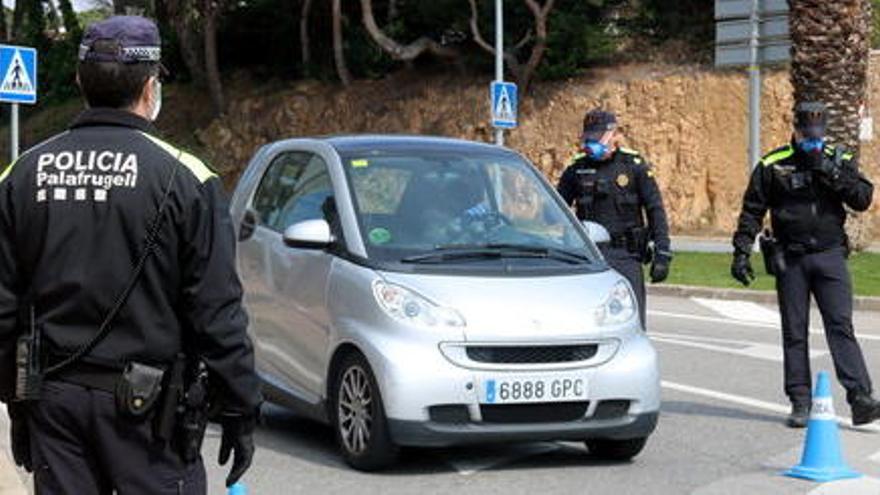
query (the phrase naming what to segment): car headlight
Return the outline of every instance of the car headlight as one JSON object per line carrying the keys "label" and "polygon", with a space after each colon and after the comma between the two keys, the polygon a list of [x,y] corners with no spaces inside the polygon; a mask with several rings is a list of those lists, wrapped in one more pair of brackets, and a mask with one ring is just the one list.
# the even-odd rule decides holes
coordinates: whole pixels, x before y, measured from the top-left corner
{"label": "car headlight", "polygon": [[623,281],[619,281],[613,288],[603,304],[597,308],[595,314],[597,324],[601,326],[617,324],[623,323],[629,321],[636,313],[636,305],[635,300],[631,291],[627,284]]}
{"label": "car headlight", "polygon": [[456,310],[439,306],[413,291],[397,285],[378,280],[373,285],[373,294],[379,306],[391,317],[404,322],[430,327],[465,327],[465,320]]}

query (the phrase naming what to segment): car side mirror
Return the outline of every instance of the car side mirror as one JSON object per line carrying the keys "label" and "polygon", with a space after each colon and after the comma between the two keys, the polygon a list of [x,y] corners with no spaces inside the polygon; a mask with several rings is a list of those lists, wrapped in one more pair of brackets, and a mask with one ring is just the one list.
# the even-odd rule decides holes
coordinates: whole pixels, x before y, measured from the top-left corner
{"label": "car side mirror", "polygon": [[283,240],[286,245],[291,248],[314,249],[323,249],[329,247],[335,240],[331,232],[330,226],[327,221],[320,219],[314,219],[296,223],[288,227],[283,234]]}
{"label": "car side mirror", "polygon": [[605,227],[598,223],[590,221],[584,220],[582,224],[586,230],[589,238],[596,244],[607,243],[611,241],[611,235]]}

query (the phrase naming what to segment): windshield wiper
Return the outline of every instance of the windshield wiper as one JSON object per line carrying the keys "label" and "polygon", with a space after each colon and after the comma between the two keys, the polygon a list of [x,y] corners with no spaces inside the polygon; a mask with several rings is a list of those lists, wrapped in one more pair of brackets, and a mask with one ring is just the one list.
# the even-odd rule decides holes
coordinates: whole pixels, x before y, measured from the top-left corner
{"label": "windshield wiper", "polygon": [[439,263],[447,261],[452,261],[472,259],[530,258],[552,259],[573,264],[591,263],[592,261],[588,256],[558,248],[500,243],[466,245],[462,244],[437,245],[434,252],[425,254],[406,257],[400,261],[407,263]]}

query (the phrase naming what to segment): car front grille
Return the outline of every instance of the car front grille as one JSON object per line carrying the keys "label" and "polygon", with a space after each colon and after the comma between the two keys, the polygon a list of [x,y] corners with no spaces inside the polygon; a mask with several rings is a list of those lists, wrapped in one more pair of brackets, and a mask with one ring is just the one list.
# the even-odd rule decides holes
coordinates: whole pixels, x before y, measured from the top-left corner
{"label": "car front grille", "polygon": [[590,402],[584,401],[574,402],[544,403],[527,404],[481,405],[480,407],[483,423],[513,424],[526,423],[545,423],[575,421],[584,418]]}
{"label": "car front grille", "polygon": [[468,358],[476,362],[502,364],[539,364],[575,362],[588,360],[595,356],[598,350],[598,344],[581,344],[576,345],[528,346],[469,346],[466,350]]}

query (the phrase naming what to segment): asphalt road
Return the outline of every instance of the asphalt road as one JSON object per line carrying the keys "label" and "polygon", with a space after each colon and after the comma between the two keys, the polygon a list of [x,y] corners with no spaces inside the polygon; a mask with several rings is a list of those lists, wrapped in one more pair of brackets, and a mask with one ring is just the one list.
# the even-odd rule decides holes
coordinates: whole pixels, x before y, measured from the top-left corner
{"label": "asphalt road", "polygon": [[[775,308],[754,303],[657,298],[650,300],[649,327],[662,359],[663,403],[660,425],[643,453],[631,463],[607,463],[591,457],[581,443],[537,443],[490,447],[431,450],[406,450],[397,468],[380,474],[361,474],[344,466],[337,455],[330,430],[273,407],[267,411],[267,425],[258,432],[259,451],[255,466],[245,479],[252,494],[322,493],[335,494],[429,494],[433,493],[528,494],[556,493],[625,494],[804,494],[813,493],[880,494],[880,426],[864,429],[840,428],[847,461],[866,475],[863,479],[822,485],[783,477],[779,473],[800,459],[804,431],[786,429],[781,422],[788,407],[782,388],[780,339]],[[880,313],[857,313],[856,325],[872,375],[880,381]],[[812,341],[814,371],[833,370],[817,314],[813,319],[817,332]],[[839,416],[850,416],[842,392],[835,379],[835,404]],[[208,475],[214,483],[212,493],[222,493],[223,471],[212,465]],[[217,432],[212,433],[205,448],[206,461],[213,465],[217,444]]]}
{"label": "asphalt road", "polygon": [[[338,457],[330,429],[270,406],[266,412],[267,423],[256,434],[259,449],[253,469],[244,477],[250,494],[431,494],[435,493],[526,494],[572,493],[605,494],[795,494],[844,493],[848,495],[880,494],[880,425],[854,430],[844,419],[841,434],[844,453],[850,465],[866,475],[861,479],[820,485],[781,476],[780,472],[799,461],[805,431],[787,429],[781,424],[788,407],[782,388],[780,339],[775,308],[748,302],[707,301],[653,297],[649,304],[649,331],[662,358],[663,404],[660,425],[641,455],[629,463],[611,463],[592,458],[581,443],[536,443],[474,448],[405,450],[397,468],[378,474],[361,474],[346,467]],[[856,325],[872,375],[880,381],[880,313],[857,313]],[[211,430],[203,451],[209,468],[210,494],[222,494],[225,470],[215,466],[219,432]],[[813,372],[832,369],[818,314],[813,319],[817,331],[812,340]],[[841,389],[834,380],[835,404],[839,416],[850,416]]]}

